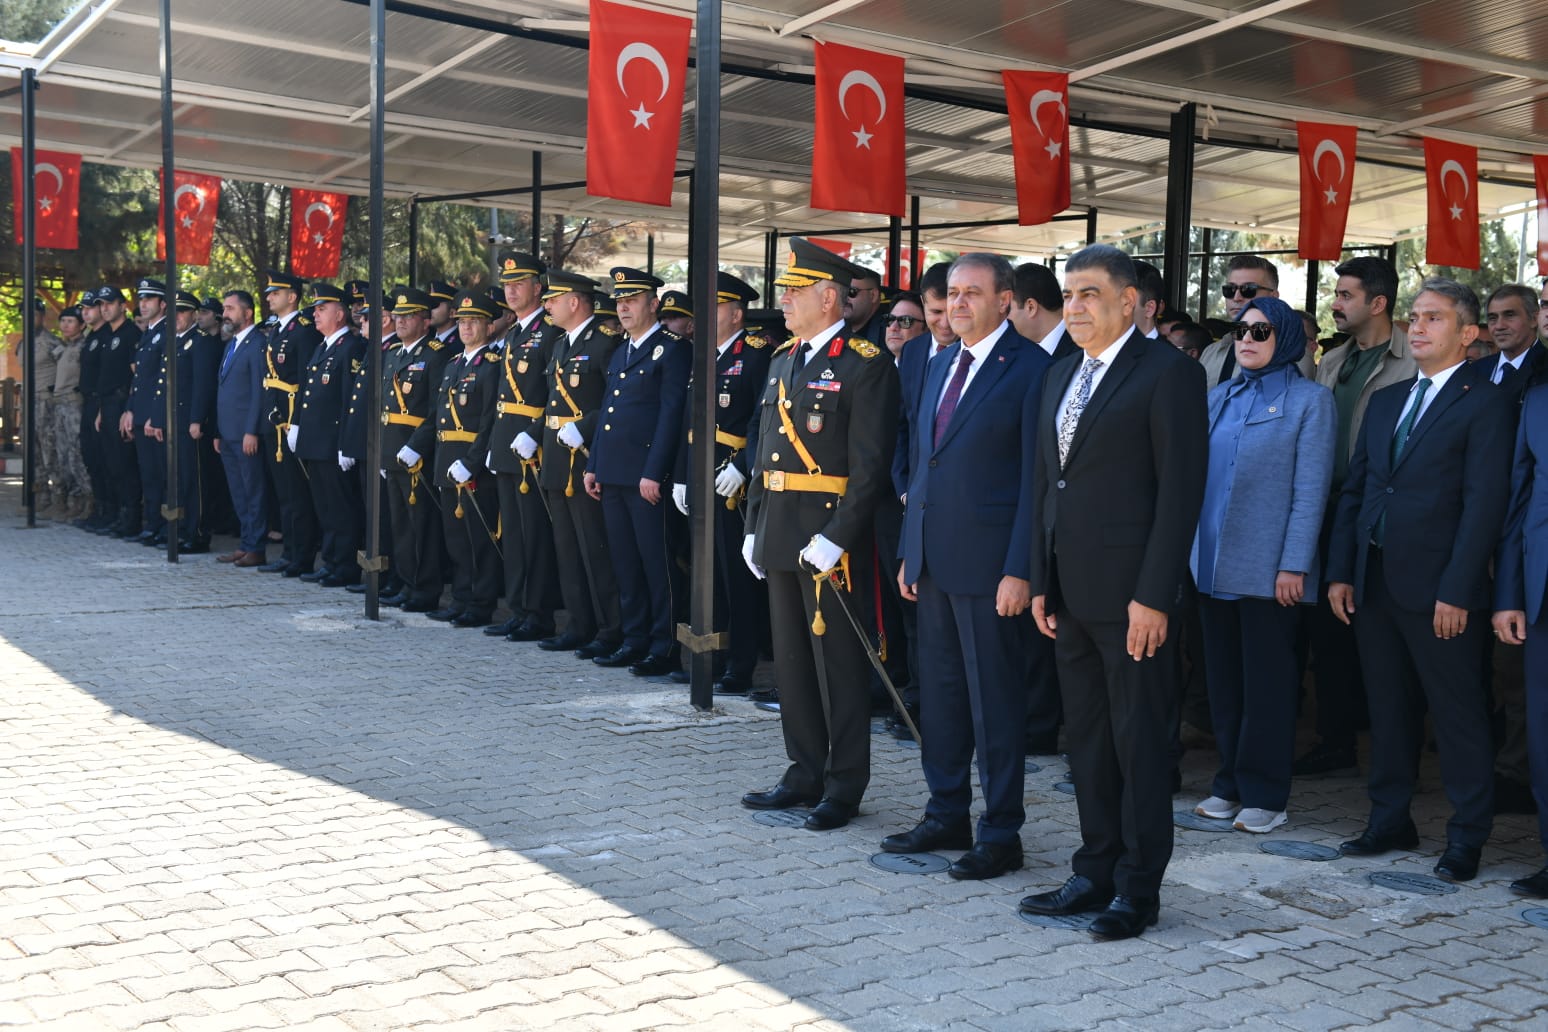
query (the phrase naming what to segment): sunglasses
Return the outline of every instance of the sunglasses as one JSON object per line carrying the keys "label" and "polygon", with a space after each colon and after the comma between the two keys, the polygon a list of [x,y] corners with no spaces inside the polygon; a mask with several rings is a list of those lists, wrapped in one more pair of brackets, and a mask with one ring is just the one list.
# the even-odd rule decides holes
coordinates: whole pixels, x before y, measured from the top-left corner
{"label": "sunglasses", "polygon": [[1235,339],[1242,340],[1250,333],[1253,340],[1259,342],[1264,342],[1273,334],[1274,328],[1272,324],[1267,322],[1256,323],[1238,322],[1233,325],[1233,332]]}
{"label": "sunglasses", "polygon": [[884,324],[889,327],[895,325],[900,327],[906,331],[923,322],[922,318],[905,315],[888,315],[884,317]]}
{"label": "sunglasses", "polygon": [[862,287],[850,287],[847,292],[847,297],[851,299],[857,298],[860,294],[879,289],[880,288]]}
{"label": "sunglasses", "polygon": [[1225,283],[1220,288],[1221,297],[1228,299],[1235,299],[1239,293],[1242,298],[1251,300],[1261,291],[1267,292],[1269,288],[1253,283],[1239,284]]}

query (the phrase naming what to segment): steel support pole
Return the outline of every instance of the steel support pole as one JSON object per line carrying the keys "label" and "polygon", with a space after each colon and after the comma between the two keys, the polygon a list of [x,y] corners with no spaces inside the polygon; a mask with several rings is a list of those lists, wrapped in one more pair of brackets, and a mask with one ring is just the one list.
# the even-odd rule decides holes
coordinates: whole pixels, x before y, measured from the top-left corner
{"label": "steel support pole", "polygon": [[408,263],[407,278],[410,285],[418,285],[418,255],[419,201],[418,197],[411,197],[409,203],[408,252]]}
{"label": "steel support pole", "polygon": [[922,260],[920,256],[920,232],[921,204],[919,195],[912,195],[910,205],[909,249],[910,277],[906,288],[918,292],[918,283],[924,272]]}
{"label": "steel support pole", "polygon": [[777,300],[773,294],[773,282],[777,274],[777,268],[780,234],[775,230],[766,234],[763,292],[761,298],[763,307],[768,308],[778,307]]}
{"label": "steel support pole", "polygon": [[1320,262],[1316,260],[1309,260],[1306,265],[1307,287],[1306,291],[1305,310],[1315,318],[1317,317],[1317,310],[1316,305],[1317,301],[1320,276]]}
{"label": "steel support pole", "polygon": [[532,227],[532,238],[531,255],[541,258],[541,246],[543,237],[542,222],[542,208],[543,178],[542,155],[541,151],[534,151],[532,155],[531,189],[532,195],[531,215]]}
{"label": "steel support pole", "polygon": [[1089,245],[1096,243],[1098,230],[1097,225],[1097,219],[1098,213],[1096,207],[1088,207],[1086,213],[1086,244]]}
{"label": "steel support pole", "polygon": [[173,199],[176,193],[172,101],[171,0],[160,0],[160,54],[163,224],[165,264],[164,365],[165,397],[164,447],[165,453],[165,489],[161,512],[166,520],[166,555],[168,563],[178,563],[182,501],[179,490],[179,443],[186,429],[179,425],[177,372],[178,344],[176,299],[179,285],[176,257],[176,214]]}
{"label": "steel support pole", "polygon": [[500,234],[499,209],[491,204],[489,208],[490,230],[490,240],[488,248],[488,269],[490,276],[489,282],[494,285],[499,285],[499,273],[498,256],[501,245],[497,240]]}
{"label": "steel support pole", "polygon": [[1167,306],[1178,311],[1184,310],[1190,269],[1189,262],[1192,196],[1195,148],[1196,106],[1189,102],[1172,114],[1168,160],[1163,273],[1168,291]]}
{"label": "steel support pole", "polygon": [[897,286],[901,269],[902,229],[902,219],[897,216],[890,216],[888,227],[888,252],[885,276],[885,284],[892,286]]}
{"label": "steel support pole", "polygon": [[1209,297],[1212,287],[1212,262],[1214,255],[1214,246],[1213,230],[1207,227],[1202,230],[1202,242],[1200,294],[1198,321],[1201,325],[1207,316]]}
{"label": "steel support pole", "polygon": [[[715,493],[714,447],[716,423],[715,348],[714,321],[705,315],[694,349],[693,366],[695,409],[690,417],[694,435],[690,458],[694,491],[691,498],[690,691],[690,702],[698,710],[709,710],[713,704],[713,646],[706,643],[713,638],[714,606],[714,514],[721,500]],[[720,0],[698,0],[696,30],[695,173],[690,180],[690,261],[688,292],[703,313],[717,295],[721,85],[722,27]]]}
{"label": "steel support pole", "polygon": [[651,275],[654,275],[655,261],[655,238],[653,233],[647,233],[647,254],[646,261],[647,265],[646,272]]}
{"label": "steel support pole", "polygon": [[[375,414],[385,411],[381,319],[377,308],[383,287],[384,267],[385,204],[384,197],[385,147],[385,63],[386,29],[384,0],[373,0],[370,9],[370,105],[369,292],[373,295],[366,363],[367,382],[372,388],[368,395],[374,399],[373,417],[366,420],[366,471],[362,479],[370,486],[366,493],[365,561],[362,565],[365,581],[364,616],[372,620],[379,619],[381,492],[376,471],[387,467],[382,451],[382,426]],[[413,281],[417,227],[417,201],[411,201],[410,277]]]}
{"label": "steel support pole", "polygon": [[22,145],[23,267],[23,388],[21,406],[23,414],[23,486],[27,528],[36,528],[36,448],[35,358],[36,314],[33,301],[36,296],[36,239],[35,154],[36,132],[35,112],[37,83],[34,70],[29,68],[22,71]]}

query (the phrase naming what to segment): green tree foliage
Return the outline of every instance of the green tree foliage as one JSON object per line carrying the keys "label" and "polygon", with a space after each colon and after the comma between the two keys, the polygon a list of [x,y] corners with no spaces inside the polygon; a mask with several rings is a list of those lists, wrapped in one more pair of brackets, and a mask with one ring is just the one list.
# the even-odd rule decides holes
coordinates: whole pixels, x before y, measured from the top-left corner
{"label": "green tree foliage", "polygon": [[40,42],[75,4],[74,0],[4,0],[0,5],[0,39],[24,43]]}

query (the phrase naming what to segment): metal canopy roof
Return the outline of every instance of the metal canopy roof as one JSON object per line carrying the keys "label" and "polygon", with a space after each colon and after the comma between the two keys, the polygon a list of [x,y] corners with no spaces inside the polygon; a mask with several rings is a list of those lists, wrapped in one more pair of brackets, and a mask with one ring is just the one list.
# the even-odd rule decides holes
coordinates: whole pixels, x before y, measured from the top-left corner
{"label": "metal canopy roof", "polygon": [[[907,102],[909,190],[923,197],[923,223],[1015,220],[1012,168],[999,72],[1004,68],[1065,70],[1071,74],[1073,213],[1096,207],[1099,235],[1112,238],[1152,228],[1164,218],[1168,119],[1182,102],[1200,104],[1193,207],[1195,225],[1295,234],[1298,212],[1297,119],[1353,123],[1362,131],[1347,240],[1377,244],[1422,231],[1426,212],[1420,133],[1480,146],[1480,212],[1485,220],[1532,201],[1530,152],[1548,152],[1548,70],[1534,59],[1548,50],[1548,5],[1508,0],[894,0],[757,0],[724,6],[724,61],[770,77],[727,74],[722,78],[722,260],[761,263],[766,231],[809,230],[833,236],[886,224],[875,216],[816,211],[807,206],[813,113],[812,38],[906,55],[911,95]],[[584,180],[587,51],[538,38],[586,39],[586,0],[388,0],[387,190],[394,195],[434,195],[527,186],[536,150],[548,183]],[[248,179],[365,194],[368,174],[368,10],[357,0],[175,0],[174,8],[174,106],[179,167]],[[156,0],[88,0],[38,46],[0,48],[0,76],[39,67],[39,146],[81,152],[88,161],[160,167]],[[545,212],[644,219],[662,226],[658,254],[686,253],[687,186],[681,179],[670,210],[587,197],[578,189],[543,194]],[[1071,220],[1038,227],[997,226],[922,233],[922,243],[1033,255],[1079,244],[1086,227]],[[0,142],[18,142],[21,120],[13,107],[0,113]],[[680,167],[692,163],[691,77]],[[664,0],[645,5],[692,15],[693,0]],[[489,31],[492,23],[527,35]]]}

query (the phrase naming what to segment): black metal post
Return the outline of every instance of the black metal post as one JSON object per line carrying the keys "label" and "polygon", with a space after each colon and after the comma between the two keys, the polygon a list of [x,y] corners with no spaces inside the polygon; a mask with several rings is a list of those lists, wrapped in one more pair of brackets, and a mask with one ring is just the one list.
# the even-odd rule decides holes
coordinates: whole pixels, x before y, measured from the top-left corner
{"label": "black metal post", "polygon": [[161,512],[166,521],[166,556],[169,563],[178,563],[182,509],[179,488],[179,442],[187,428],[179,426],[177,396],[177,308],[178,274],[176,258],[176,216],[174,200],[176,194],[172,103],[171,0],[160,0],[160,52],[163,222],[166,291],[163,330],[164,345],[165,413],[164,443],[166,480]]}
{"label": "black metal post", "polygon": [[409,203],[408,256],[408,268],[407,277],[410,285],[418,285],[418,255],[419,201],[418,197],[411,197]]}
{"label": "black metal post", "polygon": [[654,275],[655,259],[655,238],[653,233],[647,233],[647,265],[646,272],[651,275]]}
{"label": "black metal post", "polygon": [[901,269],[902,227],[902,219],[897,216],[890,216],[888,227],[888,255],[886,264],[885,283],[892,286],[897,286]]}
{"label": "black metal post", "polygon": [[1209,297],[1212,287],[1212,262],[1214,255],[1213,245],[1214,241],[1212,229],[1207,227],[1202,230],[1202,243],[1200,293],[1198,320],[1201,324],[1207,315],[1209,303]]}
{"label": "black metal post", "polygon": [[[714,320],[704,314],[693,355],[696,410],[691,415],[694,438],[690,457],[694,490],[690,504],[691,513],[690,682],[690,703],[698,710],[708,710],[713,706],[714,611],[714,512],[721,500],[714,492],[714,444],[716,424],[716,395],[713,388],[715,348]],[[695,116],[696,122],[695,173],[690,179],[690,259],[688,294],[705,314],[717,295],[721,80],[721,0],[699,0],[696,33],[697,66]]]}
{"label": "black metal post", "polygon": [[908,288],[917,292],[919,281],[924,272],[923,263],[920,257],[920,230],[921,204],[919,195],[912,195],[910,204],[909,249],[910,274]]}
{"label": "black metal post", "polygon": [[36,315],[34,304],[36,293],[36,242],[35,151],[36,135],[35,106],[37,85],[35,70],[28,68],[22,71],[22,154],[23,254],[23,398],[23,486],[27,528],[36,528],[36,449],[35,357]]}
{"label": "black metal post", "polygon": [[1088,245],[1096,243],[1098,230],[1097,227],[1097,217],[1098,213],[1096,207],[1088,207],[1086,213],[1086,242]]}
{"label": "black metal post", "polygon": [[1397,258],[1398,246],[1395,241],[1387,246],[1385,256],[1388,262],[1395,267],[1397,266]]}
{"label": "black metal post", "polygon": [[[383,292],[385,219],[384,202],[385,149],[384,144],[385,90],[385,0],[373,0],[370,10],[370,89],[371,127],[370,131],[369,274],[371,309],[366,373],[376,405],[366,424],[366,458],[368,465],[361,480],[367,484],[364,562],[360,563],[365,577],[364,614],[367,619],[379,620],[380,558],[380,509],[382,496],[376,471],[387,467],[382,451],[382,426],[374,414],[385,411],[380,297]],[[411,201],[410,279],[413,283],[417,228],[417,201]]]}
{"label": "black metal post", "polygon": [[778,230],[768,232],[766,238],[762,300],[764,307],[775,307],[772,296],[773,282],[776,276],[780,235]]}
{"label": "black metal post", "polygon": [[1188,102],[1172,114],[1168,164],[1163,274],[1168,288],[1167,307],[1181,312],[1185,307],[1188,281],[1195,143],[1196,105]]}
{"label": "black metal post", "polygon": [[1307,284],[1305,310],[1315,318],[1317,317],[1317,310],[1316,305],[1317,301],[1320,275],[1320,262],[1314,259],[1308,261],[1306,266]]}
{"label": "black metal post", "polygon": [[542,162],[542,152],[534,151],[532,157],[532,170],[531,177],[532,199],[531,213],[532,229],[531,254],[541,258],[542,228],[542,179],[543,175]]}

